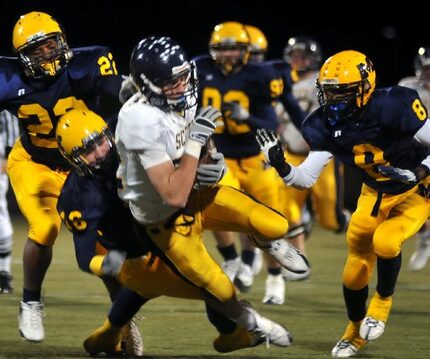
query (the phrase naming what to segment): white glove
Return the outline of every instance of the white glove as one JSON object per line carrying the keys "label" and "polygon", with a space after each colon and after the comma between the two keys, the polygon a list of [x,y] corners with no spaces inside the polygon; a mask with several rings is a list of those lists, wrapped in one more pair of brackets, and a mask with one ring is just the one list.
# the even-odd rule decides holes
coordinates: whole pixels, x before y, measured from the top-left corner
{"label": "white glove", "polygon": [[126,253],[125,251],[113,250],[109,250],[105,256],[105,257],[102,263],[102,267],[101,267],[103,275],[115,276],[119,273],[126,258]]}
{"label": "white glove", "polygon": [[131,76],[123,76],[124,79],[121,85],[121,88],[119,94],[119,99],[121,103],[122,104],[123,104],[132,96],[137,92],[140,91],[138,87],[134,82]]}
{"label": "white glove", "polygon": [[270,130],[262,129],[257,129],[256,139],[258,144],[265,157],[266,161],[273,167],[274,167],[279,174],[282,178],[286,177],[291,171],[291,166],[286,162],[280,141],[279,140],[274,132]]}
{"label": "white glove", "polygon": [[208,106],[201,109],[196,116],[196,117],[190,126],[189,134],[189,138],[203,146],[205,145],[208,139],[213,133],[218,124],[220,124],[219,120],[221,119],[222,115],[219,111],[211,106]]}
{"label": "white glove", "polygon": [[208,186],[216,184],[220,181],[226,172],[226,165],[223,154],[219,152],[214,152],[216,153],[211,154],[211,158],[217,162],[213,164],[200,164],[197,170],[197,175],[196,177],[198,186]]}

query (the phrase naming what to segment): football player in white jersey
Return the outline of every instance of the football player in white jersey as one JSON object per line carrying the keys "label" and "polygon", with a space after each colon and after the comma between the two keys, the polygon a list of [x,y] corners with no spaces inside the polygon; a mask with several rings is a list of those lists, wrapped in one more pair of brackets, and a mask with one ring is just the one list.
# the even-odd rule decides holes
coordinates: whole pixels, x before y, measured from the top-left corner
{"label": "football player in white jersey", "polygon": [[13,230],[9,214],[7,200],[8,182],[8,177],[6,173],[7,163],[7,156],[15,141],[19,134],[18,125],[18,119],[8,111],[2,111],[0,114],[0,294],[8,294],[12,292],[13,288],[12,284],[11,265],[11,256],[13,240]]}
{"label": "football player in white jersey", "polygon": [[[399,81],[399,85],[410,88],[415,89],[418,93],[424,106],[425,106],[427,110],[430,109],[430,47],[420,47],[414,61],[415,72],[415,76],[412,76],[404,78]],[[418,271],[424,268],[430,256],[430,221],[427,221],[418,234],[418,239],[416,249],[409,260],[408,269],[412,271]]]}
{"label": "football player in white jersey", "polygon": [[[337,231],[345,231],[349,218],[348,212],[343,209],[343,191],[341,171],[342,169],[334,158],[328,164],[313,187],[307,190],[299,190],[284,185],[281,189],[284,198],[283,202],[285,206],[284,213],[291,224],[302,223],[303,209],[306,205],[307,198],[311,195],[312,210],[318,222],[325,228]],[[284,50],[284,60],[289,63],[292,69],[292,77],[294,81],[292,88],[293,95],[307,115],[319,107],[317,95],[316,81],[318,77],[318,71],[322,56],[321,49],[317,42],[306,36],[297,36],[289,39]],[[287,113],[280,111],[280,118],[285,121],[281,127],[280,136],[286,147],[285,157],[296,166],[303,162],[309,152],[309,147],[298,129],[288,117]],[[306,278],[310,272],[298,276],[293,273],[283,272],[287,280],[298,280]],[[295,238],[299,249],[304,250],[304,233],[300,232]]]}
{"label": "football player in white jersey", "polygon": [[187,281],[200,288],[209,307],[225,315],[247,330],[276,345],[285,347],[291,345],[291,336],[284,327],[260,315],[249,305],[237,300],[233,284],[205,248],[202,236],[204,229],[235,231],[247,233],[253,237],[257,245],[277,258],[284,267],[299,272],[307,268],[306,258],[294,248],[281,239],[288,229],[288,223],[283,216],[233,188],[216,185],[204,186],[194,191],[196,177],[198,183],[212,177],[215,182],[221,178],[224,171],[222,155],[213,156],[214,165],[212,174],[198,168],[200,154],[216,127],[216,122],[222,114],[210,106],[204,108],[195,116],[197,91],[194,64],[189,62],[182,47],[170,38],[153,36],[141,40],[132,52],[130,63],[130,74],[140,91],[129,99],[120,111],[116,133],[116,141],[121,161],[117,174],[120,182],[119,196],[129,204],[139,237],[159,254],[166,264]]}

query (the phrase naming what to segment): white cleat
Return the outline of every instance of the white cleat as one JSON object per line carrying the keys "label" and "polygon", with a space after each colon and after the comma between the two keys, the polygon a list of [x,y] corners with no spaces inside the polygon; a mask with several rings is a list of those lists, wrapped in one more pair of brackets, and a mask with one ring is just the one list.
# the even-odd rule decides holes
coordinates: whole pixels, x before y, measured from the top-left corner
{"label": "white cleat", "polygon": [[221,266],[225,273],[229,278],[232,282],[233,282],[238,273],[242,263],[240,257],[237,257],[237,258],[224,261]]}
{"label": "white cleat", "polygon": [[258,275],[261,271],[263,266],[263,256],[262,252],[259,248],[255,248],[254,251],[255,254],[254,259],[252,265],[252,271],[254,276]]}
{"label": "white cleat", "polygon": [[355,356],[358,350],[349,340],[340,340],[333,348],[331,353],[332,357],[341,358],[346,358],[350,357]]}
{"label": "white cleat", "polygon": [[43,308],[43,304],[37,301],[23,302],[21,300],[20,305],[18,318],[19,324],[19,330],[20,334],[25,340],[33,342],[39,342],[43,341],[45,336],[43,324],[43,319],[44,315]]}
{"label": "white cleat", "polygon": [[411,271],[417,271],[422,270],[425,266],[427,262],[430,257],[430,240],[427,238],[420,238],[418,241],[416,250],[415,251],[412,255],[409,261],[408,265],[408,269]]}
{"label": "white cleat", "polygon": [[267,242],[255,241],[258,247],[275,258],[284,268],[294,273],[303,273],[308,272],[310,268],[309,263],[305,255],[296,248],[281,238],[280,240],[278,240]]}
{"label": "white cleat", "polygon": [[286,282],[298,281],[302,281],[306,280],[310,277],[311,271],[310,267],[309,270],[305,272],[301,273],[296,273],[289,271],[284,268],[282,268],[281,271],[283,278]]}
{"label": "white cleat", "polygon": [[269,304],[280,305],[284,304],[285,300],[285,282],[281,275],[273,275],[269,274],[266,279],[265,288],[265,295],[262,301],[265,304]]}
{"label": "white cleat", "polygon": [[257,336],[259,342],[265,341],[267,346],[270,344],[283,347],[287,347],[291,345],[293,341],[292,337],[288,330],[281,325],[269,319],[261,316],[248,302],[240,301],[245,304],[246,310],[248,310],[255,319],[256,327],[250,331]]}
{"label": "white cleat", "polygon": [[254,277],[253,272],[251,266],[250,266],[246,264],[242,264],[234,281],[234,283],[238,289],[242,292],[248,292],[252,288]]}
{"label": "white cleat", "polygon": [[385,323],[382,321],[377,320],[372,317],[365,317],[362,322],[360,326],[359,334],[361,338],[366,340],[368,341],[372,341],[377,339],[384,333],[385,327]]}
{"label": "white cleat", "polygon": [[122,347],[127,357],[144,357],[144,347],[142,338],[138,327],[136,323],[134,318],[122,328],[121,333],[121,337]]}

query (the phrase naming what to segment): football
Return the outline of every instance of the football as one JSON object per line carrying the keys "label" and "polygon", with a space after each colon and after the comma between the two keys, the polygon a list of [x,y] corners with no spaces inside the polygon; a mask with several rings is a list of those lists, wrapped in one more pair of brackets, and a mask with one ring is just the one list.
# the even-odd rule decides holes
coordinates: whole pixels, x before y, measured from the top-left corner
{"label": "football", "polygon": [[199,159],[199,165],[202,164],[212,164],[216,163],[216,161],[212,159],[211,155],[217,152],[215,144],[212,138],[211,139],[210,137],[205,146],[202,147],[201,152]]}

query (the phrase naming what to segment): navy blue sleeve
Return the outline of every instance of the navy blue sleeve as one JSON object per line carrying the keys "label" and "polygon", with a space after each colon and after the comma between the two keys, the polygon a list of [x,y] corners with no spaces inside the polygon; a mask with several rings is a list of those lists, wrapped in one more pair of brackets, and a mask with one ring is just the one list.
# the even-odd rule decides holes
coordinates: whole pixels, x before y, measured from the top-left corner
{"label": "navy blue sleeve", "polygon": [[264,106],[260,106],[256,107],[253,114],[249,116],[248,122],[251,127],[255,129],[262,128],[270,129],[275,130],[278,126],[277,116],[273,107],[271,104]]}
{"label": "navy blue sleeve", "polygon": [[411,89],[399,86],[394,86],[391,88],[387,88],[387,94],[385,97],[383,102],[384,110],[381,116],[381,124],[385,127],[397,130],[407,134],[412,137],[424,124],[427,117],[427,113],[416,90]]}

